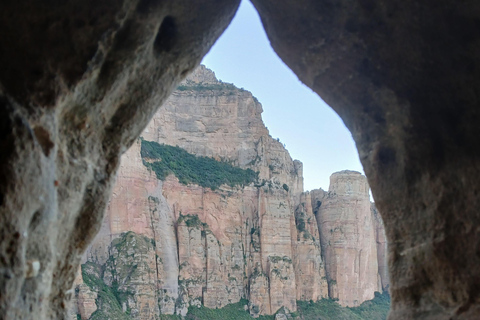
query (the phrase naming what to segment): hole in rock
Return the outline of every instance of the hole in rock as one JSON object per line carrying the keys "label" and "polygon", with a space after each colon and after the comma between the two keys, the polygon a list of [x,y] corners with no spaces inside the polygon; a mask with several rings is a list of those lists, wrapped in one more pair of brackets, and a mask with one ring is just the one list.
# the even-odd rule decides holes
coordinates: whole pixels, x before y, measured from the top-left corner
{"label": "hole in rock", "polygon": [[34,214],[30,222],[29,229],[32,231],[34,231],[41,222],[42,218],[42,215],[40,210],[37,210]]}
{"label": "hole in rock", "polygon": [[157,53],[167,52],[171,51],[177,40],[177,29],[175,19],[171,16],[166,16],[162,22],[154,42],[154,48]]}

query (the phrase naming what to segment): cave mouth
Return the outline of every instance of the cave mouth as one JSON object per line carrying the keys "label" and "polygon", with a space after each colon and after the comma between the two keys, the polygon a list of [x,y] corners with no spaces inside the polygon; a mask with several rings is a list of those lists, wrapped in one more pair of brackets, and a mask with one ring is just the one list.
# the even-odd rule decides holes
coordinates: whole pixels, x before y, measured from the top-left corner
{"label": "cave mouth", "polygon": [[[192,308],[200,304],[209,309],[231,308],[240,303],[245,310],[245,316],[269,316],[284,310],[305,314],[314,310],[320,315],[324,315],[322,308],[337,309],[351,317],[364,309],[363,319],[367,319],[374,314],[385,319],[389,306],[386,238],[382,220],[374,204],[370,202],[368,184],[365,176],[356,171],[342,170],[331,175],[328,191],[318,188],[304,192],[304,172],[302,162],[292,159],[284,144],[271,136],[263,120],[261,103],[250,91],[217,79],[213,70],[201,65],[182,82],[155,114],[136,142],[122,157],[116,183],[99,233],[87,250],[81,265],[81,275],[76,278],[74,306],[81,317],[88,318],[96,313],[109,312],[104,306],[112,302],[100,293],[102,289],[111,293],[125,310],[138,310],[140,305],[150,305],[142,309],[142,316],[148,317],[154,314],[196,314]],[[96,308],[85,297],[97,296]],[[151,279],[139,286],[140,278]],[[146,298],[145,292],[154,292]]]}

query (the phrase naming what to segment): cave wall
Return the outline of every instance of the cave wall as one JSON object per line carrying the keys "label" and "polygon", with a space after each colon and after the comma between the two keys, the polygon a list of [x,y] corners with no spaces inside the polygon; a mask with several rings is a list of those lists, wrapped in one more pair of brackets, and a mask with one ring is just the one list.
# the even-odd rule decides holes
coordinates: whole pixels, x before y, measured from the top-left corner
{"label": "cave wall", "polygon": [[157,108],[184,77],[199,64],[202,58],[229,23],[240,1],[152,1],[148,0],[96,1],[3,1],[0,6],[0,143],[2,150],[0,157],[0,319],[63,319],[65,315],[80,257],[99,229],[121,155],[139,135]]}
{"label": "cave wall", "polygon": [[434,1],[303,1],[301,6],[295,1],[253,0],[275,51],[303,82],[321,96],[342,118],[354,138],[378,211],[382,214],[389,246],[390,291],[393,299],[389,319],[479,319],[480,279],[478,246],[480,242],[479,216],[480,160],[479,124],[480,64],[480,2]]}

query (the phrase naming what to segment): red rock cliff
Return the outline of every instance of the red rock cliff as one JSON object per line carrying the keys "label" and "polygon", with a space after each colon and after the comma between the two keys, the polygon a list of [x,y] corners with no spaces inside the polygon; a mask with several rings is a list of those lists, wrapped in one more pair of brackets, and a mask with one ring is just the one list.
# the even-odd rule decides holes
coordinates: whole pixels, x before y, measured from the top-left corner
{"label": "red rock cliff", "polygon": [[339,298],[341,304],[354,305],[373,297],[373,291],[379,291],[377,255],[375,229],[372,218],[366,180],[358,173],[352,174],[352,183],[342,174],[333,175],[329,194],[322,191],[303,192],[302,163],[293,160],[281,143],[271,137],[261,118],[262,107],[252,93],[217,80],[211,71],[202,66],[184,81],[157,113],[142,134],[144,140],[179,147],[195,155],[212,157],[238,167],[258,171],[258,179],[248,185],[229,186],[224,184],[214,190],[194,184],[183,184],[172,174],[161,180],[144,163],[141,155],[142,141],[138,140],[123,157],[116,184],[101,231],[86,253],[82,280],[90,286],[79,286],[77,290],[78,311],[85,320],[95,311],[91,298],[104,286],[116,289],[118,310],[105,310],[107,297],[97,299],[98,312],[128,313],[133,319],[150,319],[156,314],[185,314],[189,305],[202,304],[210,308],[217,308],[248,298],[251,315],[272,314],[282,307],[296,311],[296,300],[316,300],[325,297]]}

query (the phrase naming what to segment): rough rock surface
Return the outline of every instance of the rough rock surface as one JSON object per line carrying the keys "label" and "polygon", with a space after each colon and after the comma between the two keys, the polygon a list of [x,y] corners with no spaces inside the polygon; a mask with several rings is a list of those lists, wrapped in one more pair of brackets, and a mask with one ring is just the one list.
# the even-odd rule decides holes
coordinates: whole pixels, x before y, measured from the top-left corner
{"label": "rough rock surface", "polygon": [[480,48],[479,29],[480,3],[475,1],[460,2],[454,1],[352,1],[347,0],[299,1],[252,0],[259,13],[273,48],[302,81],[316,92],[340,115],[353,136],[378,209],[383,216],[389,247],[390,290],[392,297],[392,308],[388,319],[480,319],[480,257],[479,253],[480,232],[478,228],[480,197],[480,139],[479,112]]}
{"label": "rough rock surface", "polygon": [[[2,70],[0,77],[0,144],[2,148],[0,161],[0,319],[61,319],[65,317],[72,286],[81,256],[100,227],[121,154],[134,142],[158,107],[185,76],[194,69],[233,17],[239,1],[145,1],[131,0],[102,2],[74,0],[61,2],[27,1],[3,1],[0,5],[0,63]],[[39,267],[38,272],[27,272],[32,266]]]}
{"label": "rough rock surface", "polygon": [[298,241],[294,245],[294,250],[296,253],[293,260],[296,279],[296,289],[297,295],[296,299],[305,301],[312,300],[316,297],[322,297],[327,295],[325,291],[329,288],[325,284],[326,278],[325,271],[320,243],[319,231],[313,210],[311,196],[310,192],[301,193],[300,202],[294,211],[295,216],[296,226],[292,237]]}
{"label": "rough rock surface", "polygon": [[374,220],[375,234],[377,249],[378,272],[379,278],[378,287],[383,289],[381,291],[389,291],[390,283],[390,278],[388,270],[388,262],[387,255],[388,245],[386,237],[384,224],[379,212],[378,211],[375,206],[375,204],[372,204],[371,209]]}
{"label": "rough rock surface", "polygon": [[81,284],[78,288],[78,304],[77,304],[79,308],[78,313],[84,316],[82,319],[87,319],[97,310],[96,301],[98,294],[95,292],[91,291],[87,285]]}
{"label": "rough rock surface", "polygon": [[351,307],[360,305],[364,301],[373,298],[375,291],[382,291],[382,287],[378,285],[378,266],[376,232],[376,222],[372,213],[369,197],[369,189],[366,177],[355,171],[343,171],[331,174],[329,191],[320,198],[315,196],[312,200],[315,205],[321,200],[321,206],[316,210],[316,214],[325,264],[326,273],[329,285],[329,294],[331,298],[338,299],[340,304]]}
{"label": "rough rock surface", "polygon": [[[143,269],[143,282],[132,283],[133,279],[126,280],[124,292],[136,292],[138,297],[133,301],[128,300],[128,310],[146,310],[141,314],[129,313],[133,319],[148,319],[148,315],[158,311],[165,314],[186,314],[188,306],[202,304],[210,308],[219,308],[244,298],[249,299],[249,310],[252,315],[271,314],[284,307],[291,311],[296,311],[296,300],[316,300],[328,296],[328,287],[317,221],[313,210],[311,193],[303,191],[302,164],[298,161],[293,161],[283,146],[270,136],[261,119],[262,107],[249,92],[215,80],[213,72],[202,66],[184,81],[160,109],[142,134],[142,138],[182,147],[195,154],[212,156],[259,172],[258,181],[249,185],[232,187],[224,185],[215,190],[194,184],[183,185],[174,175],[169,175],[162,181],[142,163],[141,150],[142,141],[138,140],[122,158],[116,185],[100,232],[88,250],[84,262],[102,265],[108,271],[112,257],[120,268],[125,269],[112,247],[128,232],[151,239],[156,244],[149,255],[136,255],[135,263],[126,260],[127,265],[140,264],[150,266]],[[374,257],[369,270],[357,270],[356,278],[344,284],[355,289],[350,298],[362,302],[373,297],[373,289],[378,290],[377,252],[373,224],[370,219],[370,237],[351,232],[353,254],[366,249]],[[358,198],[363,202],[360,209],[341,197],[337,202],[346,201],[344,205],[355,214],[372,216],[365,177],[355,174],[365,189]],[[347,188],[344,180],[335,183],[335,188]],[[312,195],[325,197],[326,193],[317,189]],[[350,221],[352,227],[364,223],[358,219]],[[147,284],[147,279],[158,286],[156,291]],[[152,255],[156,255],[156,265],[150,262]],[[156,307],[152,293],[160,303]],[[347,300],[341,299],[341,303],[347,305]],[[110,281],[103,276],[103,283]],[[336,259],[332,254],[328,259]],[[373,275],[365,274],[373,270]]]}

